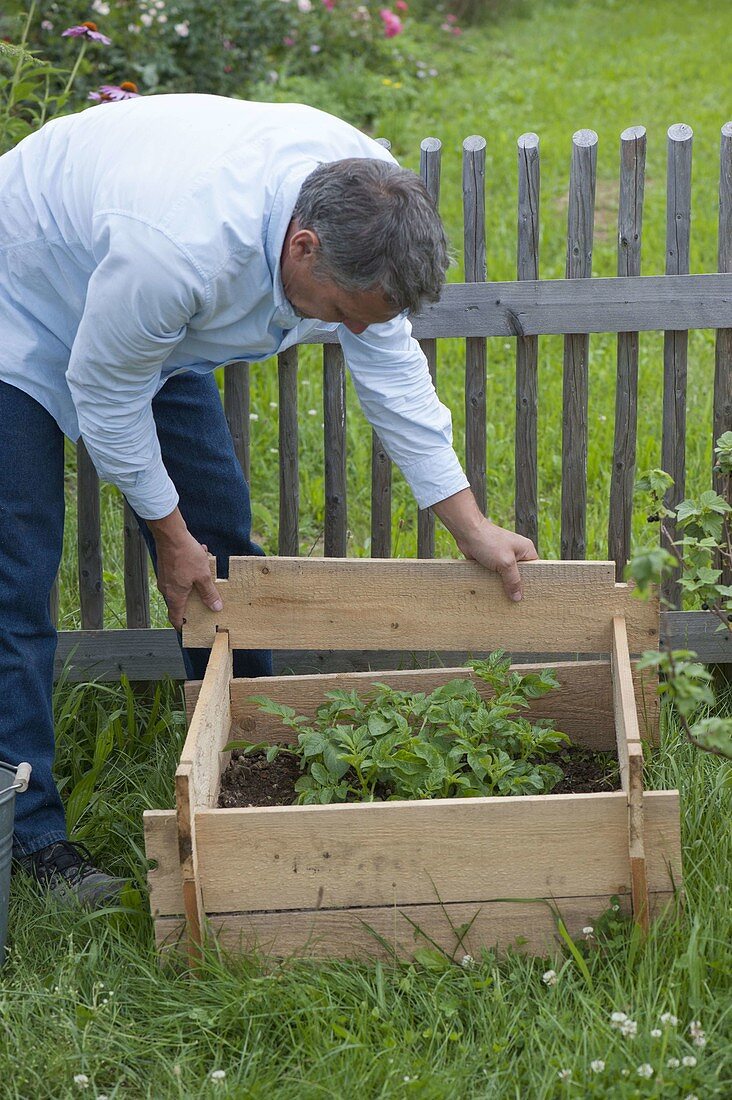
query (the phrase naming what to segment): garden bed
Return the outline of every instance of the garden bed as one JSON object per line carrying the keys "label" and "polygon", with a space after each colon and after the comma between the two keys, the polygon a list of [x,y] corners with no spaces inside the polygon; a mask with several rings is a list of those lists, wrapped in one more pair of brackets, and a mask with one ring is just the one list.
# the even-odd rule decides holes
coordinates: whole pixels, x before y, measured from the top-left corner
{"label": "garden bed", "polygon": [[[518,944],[543,953],[556,944],[556,912],[574,935],[610,906],[614,897],[643,925],[669,902],[681,882],[678,792],[643,790],[641,732],[652,741],[655,734],[655,692],[632,667],[630,656],[654,645],[658,606],[632,599],[626,585],[615,585],[612,563],[530,563],[522,566],[526,598],[516,606],[504,599],[499,580],[469,562],[342,561],[282,559],[237,559],[231,563],[229,581],[219,582],[225,609],[218,616],[200,607],[187,610],[186,644],[214,644],[204,684],[188,686],[193,714],[176,781],[177,811],[151,811],[145,815],[147,854],[157,865],[150,871],[151,903],[159,944],[178,943],[184,931],[193,952],[209,927],[231,948],[260,949],[271,954],[410,955],[422,945],[437,944],[451,956]],[[222,774],[230,760],[223,747],[241,732],[251,741],[292,742],[294,734],[271,715],[262,715],[250,697],[261,694],[311,714],[331,688],[366,690],[375,683],[426,691],[472,670],[440,669],[233,680],[230,650],[263,646],[353,648],[353,607],[358,607],[358,643],[365,648],[423,649],[434,643],[434,608],[443,607],[440,644],[447,648],[537,650],[541,655],[607,652],[607,660],[549,662],[557,672],[561,689],[531,706],[535,717],[553,718],[580,751],[617,751],[622,789],[602,792],[315,805],[218,808]]]}

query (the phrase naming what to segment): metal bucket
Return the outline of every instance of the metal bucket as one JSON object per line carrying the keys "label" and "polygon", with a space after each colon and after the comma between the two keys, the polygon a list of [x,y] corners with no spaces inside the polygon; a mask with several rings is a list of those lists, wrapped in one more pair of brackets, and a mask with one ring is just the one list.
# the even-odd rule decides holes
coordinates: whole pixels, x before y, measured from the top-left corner
{"label": "metal bucket", "polygon": [[11,874],[11,866],[13,843],[15,800],[16,794],[27,790],[31,769],[28,763],[22,763],[15,767],[0,761],[0,966],[5,960],[5,949],[8,921],[8,910]]}

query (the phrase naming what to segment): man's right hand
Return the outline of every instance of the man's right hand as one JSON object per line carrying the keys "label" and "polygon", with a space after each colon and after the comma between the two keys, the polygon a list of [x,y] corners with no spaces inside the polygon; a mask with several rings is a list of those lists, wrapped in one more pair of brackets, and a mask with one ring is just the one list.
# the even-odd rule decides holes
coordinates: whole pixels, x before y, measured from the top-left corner
{"label": "man's right hand", "polygon": [[212,580],[207,549],[190,534],[178,508],[164,519],[146,521],[155,538],[157,555],[157,585],[166,602],[170,622],[177,631],[182,629],[186,604],[193,587],[197,589],[205,605],[215,612],[223,609],[223,602]]}

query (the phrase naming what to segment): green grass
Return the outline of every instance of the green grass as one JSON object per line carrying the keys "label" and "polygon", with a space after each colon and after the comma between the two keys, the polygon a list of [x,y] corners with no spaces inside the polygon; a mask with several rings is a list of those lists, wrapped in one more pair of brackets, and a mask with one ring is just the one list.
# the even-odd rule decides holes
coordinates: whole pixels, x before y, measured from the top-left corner
{"label": "green grass", "polygon": [[[78,1095],[72,1077],[83,1072],[93,1083],[81,1095],[156,1099],[225,1096],[243,1098],[497,1098],[602,1097],[725,1098],[732,1094],[732,832],[732,768],[683,744],[672,724],[646,764],[649,784],[681,788],[686,903],[639,946],[623,922],[587,955],[591,987],[568,953],[558,961],[486,956],[474,969],[291,963],[269,970],[257,960],[208,957],[197,981],[179,965],[159,968],[144,900],[143,809],[172,805],[172,776],[184,733],[179,689],[164,685],[156,703],[133,698],[121,687],[63,687],[58,691],[59,781],[78,835],[114,870],[131,875],[140,893],[124,911],[86,915],[62,913],[38,899],[23,881],[15,883],[11,907],[11,951],[0,989],[0,1066],[3,1096],[29,1099]],[[613,275],[619,133],[638,122],[648,128],[648,168],[643,271],[658,274],[664,266],[666,128],[684,120],[695,128],[692,271],[715,270],[719,129],[726,120],[722,82],[725,3],[601,3],[535,3],[526,18],[512,17],[445,43],[424,33],[413,47],[440,70],[440,80],[395,90],[375,129],[391,138],[402,162],[417,167],[419,138],[434,133],[444,142],[443,211],[454,244],[460,246],[460,149],[462,138],[477,131],[487,137],[488,270],[491,278],[512,278],[515,264],[516,137],[528,129],[539,133],[542,144],[542,277],[563,275],[571,132],[590,125],[600,133],[595,274]],[[604,557],[614,398],[614,340],[593,337],[591,362],[588,551]],[[547,557],[559,553],[562,340],[547,337],[540,344],[540,549]],[[495,520],[511,526],[513,487],[513,345],[495,340],[488,345],[489,507]],[[257,529],[269,551],[277,546],[276,371],[267,363],[252,369],[252,485]],[[300,391],[302,547],[318,549],[322,526],[322,390],[316,352],[304,352]],[[692,492],[707,485],[711,461],[712,335],[699,332],[690,341],[688,486]],[[349,420],[349,520],[352,554],[368,554],[369,440],[351,393]],[[638,463],[641,468],[660,462],[661,338],[642,337]],[[104,488],[102,513],[109,626],[123,625],[121,506],[115,490]],[[439,390],[454,412],[457,448],[463,449],[461,345],[445,341],[439,365]],[[69,520],[62,571],[62,628],[79,626],[74,523]],[[414,553],[414,506],[401,479],[396,477],[393,552]],[[348,113],[347,74],[333,72],[326,85],[311,85],[312,102]],[[613,1010],[626,1011],[639,1024],[636,1040],[623,1040],[608,1022]],[[649,1035],[664,1010],[679,1016],[680,1027],[657,1040]],[[683,1030],[699,1018],[709,1039],[703,1051],[691,1047]],[[696,1054],[696,1067],[666,1069],[667,1060]],[[551,963],[560,975],[556,987],[546,987],[540,977]],[[74,501],[75,473],[71,454],[66,473],[70,504]],[[227,1071],[222,1086],[207,1078],[218,1067]],[[455,553],[443,531],[437,553]],[[643,1062],[655,1067],[652,1079],[636,1075]],[[593,1059],[606,1061],[604,1074],[590,1072]],[[158,600],[154,622],[166,621]],[[635,536],[646,535],[639,516]]]}

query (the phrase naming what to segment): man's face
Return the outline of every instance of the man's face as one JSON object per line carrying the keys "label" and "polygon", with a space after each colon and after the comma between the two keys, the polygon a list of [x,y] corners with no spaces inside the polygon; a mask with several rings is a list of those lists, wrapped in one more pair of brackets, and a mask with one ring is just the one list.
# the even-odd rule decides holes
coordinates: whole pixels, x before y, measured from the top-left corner
{"label": "man's face", "polygon": [[371,325],[391,320],[401,312],[377,290],[354,292],[345,291],[330,280],[318,278],[312,273],[318,245],[318,238],[311,230],[298,230],[297,223],[293,221],[286,237],[281,259],[281,271],[284,290],[290,303],[298,314],[305,318],[313,318],[330,323],[341,323],[355,334],[360,334]]}

